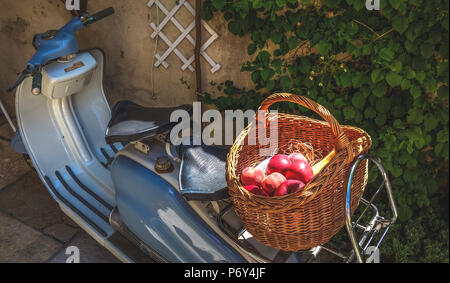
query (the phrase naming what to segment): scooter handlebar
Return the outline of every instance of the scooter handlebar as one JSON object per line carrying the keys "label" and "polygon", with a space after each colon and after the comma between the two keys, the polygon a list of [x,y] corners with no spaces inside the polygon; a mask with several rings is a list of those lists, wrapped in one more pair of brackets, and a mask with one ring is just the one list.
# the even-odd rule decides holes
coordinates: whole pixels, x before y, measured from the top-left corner
{"label": "scooter handlebar", "polygon": [[[110,7],[85,18],[81,17],[75,17],[68,23],[53,35],[53,37],[43,40],[42,37],[45,33],[36,35],[33,39],[33,44],[37,50],[33,58],[29,61],[27,66],[13,86],[8,89],[9,92],[16,88],[23,80],[29,76],[33,76],[32,89],[32,94],[37,95],[41,94],[42,81],[42,77],[40,68],[50,61],[56,58],[78,52],[78,47],[75,36],[75,32],[83,27],[83,25],[87,25],[98,21],[115,13],[114,8]],[[59,33],[64,33],[64,36],[57,37]],[[39,44],[35,44],[39,41]]]}
{"label": "scooter handlebar", "polygon": [[105,9],[90,16],[89,17],[86,21],[85,24],[90,24],[98,21],[104,18],[113,14],[114,14],[115,10],[111,7]]}

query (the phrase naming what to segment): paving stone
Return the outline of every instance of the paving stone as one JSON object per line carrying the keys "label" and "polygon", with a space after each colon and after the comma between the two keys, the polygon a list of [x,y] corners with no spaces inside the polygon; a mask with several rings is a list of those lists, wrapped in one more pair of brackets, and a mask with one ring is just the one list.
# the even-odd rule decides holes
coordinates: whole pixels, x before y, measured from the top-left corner
{"label": "paving stone", "polygon": [[11,139],[14,134],[8,123],[3,123],[0,127],[0,187],[0,191],[7,185],[12,183],[29,171],[31,170],[21,154],[16,153],[10,146],[10,142],[3,139],[4,138]]}
{"label": "paving stone", "polygon": [[67,247],[77,247],[79,250],[80,259],[80,263],[120,263],[120,261],[105,248],[95,241],[90,235],[83,231],[80,231],[71,241],[54,256],[47,262],[52,263],[65,263],[70,255],[66,254]]}
{"label": "paving stone", "polygon": [[5,214],[0,212],[0,263],[35,263],[44,262],[54,254],[61,248],[62,244],[50,238],[17,220]]}
{"label": "paving stone", "polygon": [[0,211],[10,214],[35,228],[48,233],[63,242],[69,240],[75,233],[78,226],[67,216],[61,211],[57,203],[52,197],[37,175],[34,171],[30,171],[18,181],[4,189],[0,191]]}
{"label": "paving stone", "polygon": [[56,224],[48,227],[43,230],[45,234],[50,235],[63,242],[68,242],[75,234],[79,229],[70,226],[64,223],[58,223]]}

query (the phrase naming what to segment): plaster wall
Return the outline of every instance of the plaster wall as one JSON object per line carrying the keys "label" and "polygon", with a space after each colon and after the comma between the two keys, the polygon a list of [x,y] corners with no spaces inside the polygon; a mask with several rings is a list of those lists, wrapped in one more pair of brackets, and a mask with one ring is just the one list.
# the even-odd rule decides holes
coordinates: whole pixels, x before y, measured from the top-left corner
{"label": "plaster wall", "polygon": [[[195,89],[195,74],[188,70],[181,71],[182,62],[173,52],[165,61],[170,65],[166,70],[163,66],[153,67],[155,47],[159,54],[163,54],[168,47],[161,39],[157,41],[149,36],[153,31],[149,24],[153,22],[162,21],[165,16],[162,11],[147,6],[148,0],[89,0],[88,5],[88,12],[93,13],[111,6],[116,10],[115,14],[78,32],[80,49],[100,47],[107,53],[107,64],[104,84],[111,105],[122,99],[128,99],[146,106],[174,106],[196,100]],[[72,17],[60,0],[2,0],[0,10],[0,98],[14,117],[14,93],[7,93],[6,89],[13,84],[34,52],[31,42],[34,34],[61,27]],[[228,79],[233,81],[237,86],[249,88],[252,84],[249,74],[240,72],[240,64],[248,61],[247,48],[249,37],[241,38],[230,33],[222,17],[218,15],[208,23],[220,36],[207,50],[207,54],[223,67],[213,75],[210,71],[211,67],[202,57],[202,89],[214,94],[214,88],[210,85],[211,81],[222,82]],[[193,21],[193,17],[183,6],[176,17],[185,28]],[[188,58],[194,54],[194,47],[185,39],[177,48]],[[181,32],[170,22],[163,31],[173,42]],[[176,0],[163,0],[165,6],[169,11],[174,5]],[[203,43],[210,35],[203,29]],[[190,88],[181,82],[181,77],[186,81]],[[195,28],[190,34],[195,39]],[[194,0],[189,1],[194,6]]]}

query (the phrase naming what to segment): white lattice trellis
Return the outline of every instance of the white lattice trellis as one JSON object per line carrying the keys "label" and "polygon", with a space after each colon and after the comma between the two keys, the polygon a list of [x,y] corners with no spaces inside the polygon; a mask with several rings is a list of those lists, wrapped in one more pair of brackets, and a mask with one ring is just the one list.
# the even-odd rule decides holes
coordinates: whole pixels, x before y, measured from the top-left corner
{"label": "white lattice trellis", "polygon": [[[195,28],[195,10],[187,0],[178,0],[172,10],[168,11],[159,0],[150,0],[147,5],[151,8],[155,3],[166,16],[158,26],[153,22],[149,24],[154,31],[151,35],[152,39],[158,36],[168,45],[168,49],[161,55],[157,53],[155,54],[156,62],[153,64],[157,67],[162,64],[167,69],[168,63],[164,60],[173,52],[178,56],[183,63],[181,67],[182,71],[188,68],[191,72],[196,71],[192,65],[196,56],[192,55],[188,60],[177,47],[185,38],[195,47],[195,40],[189,33]],[[200,53],[211,66],[212,66],[211,71],[213,73],[217,71],[221,68],[221,65],[217,63],[206,53],[206,49],[212,44],[212,42],[218,38],[217,33],[202,19],[201,24],[211,36],[209,38],[200,48]],[[175,17],[175,13],[183,6],[194,16],[194,20],[186,29],[179,23]],[[177,39],[172,43],[162,31],[169,21],[170,21],[179,29],[181,33]]]}

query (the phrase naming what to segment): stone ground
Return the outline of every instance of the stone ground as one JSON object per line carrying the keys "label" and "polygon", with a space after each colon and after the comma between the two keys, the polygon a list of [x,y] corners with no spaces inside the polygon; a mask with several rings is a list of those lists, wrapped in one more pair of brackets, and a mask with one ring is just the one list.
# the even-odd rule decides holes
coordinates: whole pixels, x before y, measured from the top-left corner
{"label": "stone ground", "polygon": [[28,165],[22,156],[11,149],[9,141],[13,133],[0,111],[0,263],[22,262],[42,263],[46,262],[57,263],[64,263],[69,256],[65,254],[67,247],[74,246],[78,247],[80,251],[80,262],[105,262],[110,263],[119,262],[112,254],[99,244],[62,212],[56,202],[52,198],[36,173]]}

